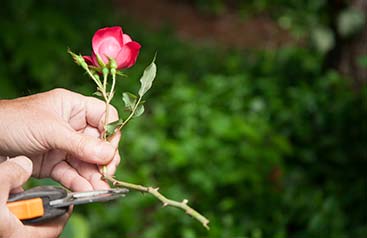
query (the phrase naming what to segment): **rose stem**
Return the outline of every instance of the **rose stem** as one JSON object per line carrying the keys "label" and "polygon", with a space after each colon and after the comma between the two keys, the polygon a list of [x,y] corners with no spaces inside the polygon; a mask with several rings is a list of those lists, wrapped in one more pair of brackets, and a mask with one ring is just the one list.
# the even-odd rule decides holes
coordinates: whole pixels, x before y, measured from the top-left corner
{"label": "rose stem", "polygon": [[208,227],[209,220],[198,212],[189,206],[186,204],[188,204],[188,200],[184,199],[182,202],[178,202],[167,198],[159,192],[159,188],[147,187],[126,182],[117,180],[114,178],[110,176],[104,176],[104,180],[105,179],[109,181],[115,186],[119,186],[143,192],[146,192],[151,194],[161,201],[163,203],[163,207],[169,206],[176,207],[185,211],[186,213],[194,218],[200,222],[201,222],[204,227],[209,230],[209,225]]}
{"label": "rose stem", "polygon": [[[105,107],[105,111],[104,128],[108,124],[109,108],[109,97],[107,91],[107,80],[109,72],[110,71],[106,68],[103,68],[102,73],[103,71],[103,84],[102,95],[104,99],[106,105]],[[107,137],[106,133],[103,133],[102,137],[105,141],[107,138]]]}
{"label": "rose stem", "polygon": [[[104,68],[103,71],[103,77],[104,75],[103,84],[103,90],[102,94],[105,101],[106,106],[105,111],[104,127],[105,129],[108,123],[109,111],[109,109],[110,103],[113,98],[114,94],[114,90],[116,82],[116,69],[112,68],[111,68],[110,72],[112,76],[112,85],[108,94],[107,91],[107,81],[109,72],[107,68]],[[102,167],[102,173],[103,175],[107,174],[107,167],[108,166],[104,165]],[[102,136],[103,140],[107,141],[108,140],[107,136],[108,135],[104,132]]]}
{"label": "rose stem", "polygon": [[134,115],[136,110],[140,103],[142,98],[140,95],[135,105],[134,106],[134,107],[127,119],[123,121],[123,124],[122,122],[121,126],[118,127],[118,130],[121,130],[130,120]]}
{"label": "rose stem", "polygon": [[[144,186],[117,180],[112,177],[107,175],[107,171],[106,166],[102,167],[103,174],[103,178],[111,182],[115,186],[120,186],[143,192],[147,192],[151,194],[161,201],[164,207],[166,206],[170,206],[179,208],[185,211],[189,215],[201,222],[203,226],[207,229],[209,229],[208,222],[209,224],[209,220],[205,217],[189,206],[187,205],[188,201],[186,199],[181,202],[179,202],[166,198],[165,196],[158,192],[158,188],[148,187],[144,187]],[[116,71],[112,67],[111,71],[112,79],[112,85],[110,91],[107,97],[107,80],[108,72],[104,74],[103,92],[102,93],[105,100],[106,106],[104,126],[108,125],[109,104],[113,97],[116,79]],[[118,129],[121,130],[128,122],[134,115],[137,108],[142,98],[143,97],[139,97],[131,113],[128,117]],[[102,139],[107,140],[106,133],[105,132]]]}

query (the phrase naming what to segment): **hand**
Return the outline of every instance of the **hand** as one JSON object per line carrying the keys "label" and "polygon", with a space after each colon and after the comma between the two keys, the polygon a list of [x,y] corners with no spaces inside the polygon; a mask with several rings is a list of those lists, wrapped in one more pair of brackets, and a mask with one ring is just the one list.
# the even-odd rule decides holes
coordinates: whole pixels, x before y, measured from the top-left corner
{"label": "hand", "polygon": [[62,230],[71,214],[71,210],[66,214],[49,222],[38,225],[23,225],[8,209],[6,205],[9,194],[11,190],[19,188],[31,176],[32,170],[32,163],[27,157],[22,156],[21,156],[8,160],[0,164],[0,214],[0,238],[12,238],[35,237],[41,238],[52,237],[58,237],[62,231]]}
{"label": "hand", "polygon": [[[87,97],[62,89],[56,89],[51,91],[13,100],[0,100],[0,154],[3,160],[8,156],[26,155],[33,161],[33,176],[38,178],[51,177],[73,191],[84,191],[109,188],[107,183],[101,180],[101,175],[96,165],[107,165],[108,173],[112,175],[120,161],[119,154],[117,150],[120,134],[116,134],[110,142],[104,142],[99,139],[103,130],[103,124],[105,112],[105,103],[92,97]],[[115,108],[110,107],[109,122],[119,119]]]}

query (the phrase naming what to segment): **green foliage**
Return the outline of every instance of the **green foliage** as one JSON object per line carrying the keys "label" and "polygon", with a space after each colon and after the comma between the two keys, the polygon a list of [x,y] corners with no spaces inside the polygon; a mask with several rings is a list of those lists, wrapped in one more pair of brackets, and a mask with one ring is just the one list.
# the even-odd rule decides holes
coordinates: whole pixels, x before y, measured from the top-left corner
{"label": "green foliage", "polygon": [[326,53],[332,49],[337,38],[336,34],[344,40],[354,36],[361,31],[366,23],[366,16],[363,11],[352,4],[353,1],[337,1],[315,0],[253,0],[239,1],[217,0],[185,0],[195,5],[203,14],[219,15],[228,12],[232,13],[234,12],[240,15],[245,19],[256,15],[267,16],[277,20],[279,26],[292,34],[294,39],[309,39],[308,44],[314,47],[321,53]]}
{"label": "green foliage", "polygon": [[357,9],[350,8],[345,10],[339,15],[338,20],[338,30],[341,35],[345,37],[348,37],[360,31],[366,23],[366,18],[365,14],[361,11]]}
{"label": "green foliage", "polygon": [[[365,105],[366,87],[355,93],[340,75],[333,71],[321,71],[322,57],[311,49],[287,48],[275,51],[225,51],[191,45],[181,42],[164,32],[152,33],[125,17],[106,17],[111,11],[100,1],[14,1],[9,1],[2,4],[0,25],[6,34],[0,34],[0,97],[14,97],[62,86],[91,96],[95,87],[87,76],[80,77],[80,68],[76,67],[66,52],[68,46],[88,53],[92,34],[99,27],[118,24],[118,19],[123,18],[123,28],[144,46],[137,65],[127,72],[128,78],[119,79],[116,86],[120,90],[138,91],[138,80],[155,51],[159,51],[157,80],[146,96],[146,114],[124,128],[121,146],[122,161],[116,176],[121,179],[141,184],[159,186],[161,192],[176,200],[186,199],[211,220],[209,232],[179,210],[172,208],[163,208],[153,197],[133,192],[118,201],[105,204],[92,204],[74,207],[74,215],[65,232],[68,237],[163,237],[246,237],[253,238],[270,237],[283,238],[288,237],[363,238],[367,235],[365,194],[366,186],[366,127],[362,122],[367,116]],[[123,101],[117,97],[112,103],[123,113]],[[291,6],[299,1],[291,1]]]}

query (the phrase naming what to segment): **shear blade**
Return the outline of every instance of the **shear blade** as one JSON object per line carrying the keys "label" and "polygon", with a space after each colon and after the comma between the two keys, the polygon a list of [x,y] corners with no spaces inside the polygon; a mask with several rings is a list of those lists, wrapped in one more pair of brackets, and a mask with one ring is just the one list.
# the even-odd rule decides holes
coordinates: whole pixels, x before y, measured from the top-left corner
{"label": "shear blade", "polygon": [[119,189],[100,190],[96,191],[84,192],[79,192],[69,193],[65,198],[52,201],[51,201],[49,205],[55,207],[63,207],[73,205],[77,205],[90,203],[97,202],[104,202],[113,200],[120,197],[124,197],[125,195],[129,190],[127,189],[121,188],[117,188]]}

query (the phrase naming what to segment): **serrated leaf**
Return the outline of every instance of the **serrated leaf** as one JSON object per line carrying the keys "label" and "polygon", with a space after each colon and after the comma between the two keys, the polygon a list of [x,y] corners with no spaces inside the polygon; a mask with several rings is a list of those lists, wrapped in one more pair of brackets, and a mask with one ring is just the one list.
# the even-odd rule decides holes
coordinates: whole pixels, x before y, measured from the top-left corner
{"label": "serrated leaf", "polygon": [[150,65],[147,66],[141,78],[140,77],[141,86],[138,93],[141,98],[151,87],[156,74],[157,66],[156,68],[155,61],[156,57],[155,55]]}
{"label": "serrated leaf", "polygon": [[122,99],[125,105],[125,108],[130,111],[132,111],[135,106],[135,105],[137,101],[137,96],[133,94],[128,92],[124,92],[122,96]]}
{"label": "serrated leaf", "polygon": [[141,116],[144,112],[145,109],[143,104],[139,104],[139,105],[135,111],[134,115],[133,117],[135,118]]}
{"label": "serrated leaf", "polygon": [[124,120],[121,119],[117,120],[106,125],[105,128],[105,133],[107,137],[108,137],[114,134],[117,127],[120,127],[118,126],[122,125],[123,121]]}

